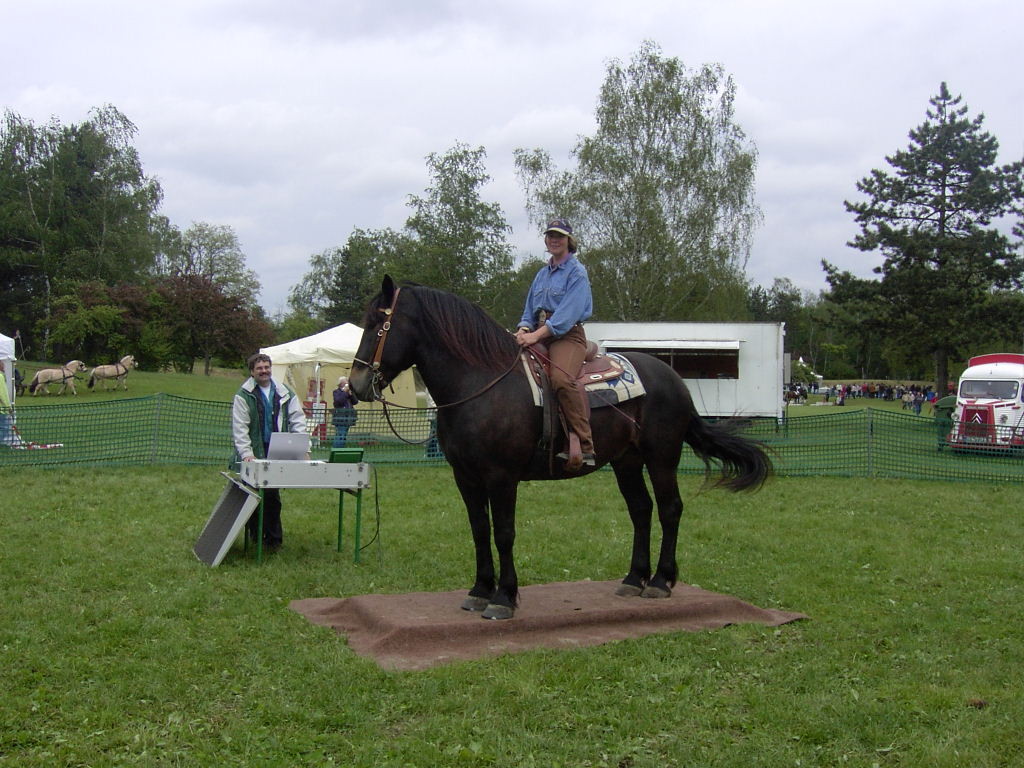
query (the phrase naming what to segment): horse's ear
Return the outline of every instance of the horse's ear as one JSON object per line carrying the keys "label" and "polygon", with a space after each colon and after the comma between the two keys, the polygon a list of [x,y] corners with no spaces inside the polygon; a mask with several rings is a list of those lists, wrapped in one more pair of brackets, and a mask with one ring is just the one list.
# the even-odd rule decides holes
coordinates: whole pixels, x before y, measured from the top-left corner
{"label": "horse's ear", "polygon": [[386,274],[385,275],[382,282],[381,292],[386,304],[390,305],[392,303],[395,290],[395,285],[390,275]]}

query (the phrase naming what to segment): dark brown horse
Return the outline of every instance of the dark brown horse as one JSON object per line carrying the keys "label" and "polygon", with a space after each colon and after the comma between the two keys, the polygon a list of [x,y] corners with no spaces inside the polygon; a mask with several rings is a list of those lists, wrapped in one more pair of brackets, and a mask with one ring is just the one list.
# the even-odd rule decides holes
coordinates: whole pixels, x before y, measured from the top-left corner
{"label": "dark brown horse", "polygon": [[[618,406],[594,409],[591,420],[598,466],[571,475],[558,466],[553,470],[536,448],[542,434],[542,410],[534,405],[526,375],[518,363],[519,349],[512,336],[476,306],[454,295],[421,286],[397,286],[386,276],[380,293],[370,303],[349,383],[361,400],[378,399],[385,386],[406,368],[416,365],[438,407],[437,436],[468,512],[476,553],[476,577],[462,608],[482,612],[485,618],[512,618],[517,601],[518,583],[513,557],[517,487],[521,480],[560,479],[585,475],[605,464],[611,464],[634,527],[630,569],[616,593],[629,596],[668,597],[677,579],[676,548],[682,505],[677,483],[677,470],[684,441],[703,459],[710,478],[713,460],[721,466],[717,485],[733,490],[758,489],[771,471],[771,462],[760,445],[739,435],[726,422],[712,423],[701,419],[682,380],[668,365],[646,354],[626,354],[645,384],[646,395]],[[653,503],[642,474],[646,466],[657,504],[663,540],[655,569],[651,569],[650,544]],[[496,574],[491,548],[492,527],[499,568]]]}

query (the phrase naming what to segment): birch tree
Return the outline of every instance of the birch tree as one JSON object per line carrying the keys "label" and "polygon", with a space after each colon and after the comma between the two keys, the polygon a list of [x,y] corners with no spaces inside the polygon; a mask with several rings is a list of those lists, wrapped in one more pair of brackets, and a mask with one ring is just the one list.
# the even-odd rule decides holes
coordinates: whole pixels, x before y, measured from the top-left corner
{"label": "birch tree", "polygon": [[746,292],[744,274],[754,231],[762,216],[753,199],[757,152],[734,119],[735,84],[719,65],[708,64],[692,71],[676,58],[663,56],[658,45],[646,41],[628,64],[612,60],[597,102],[595,134],[581,138],[572,152],[576,167],[559,171],[546,150],[516,150],[516,164],[531,216],[539,224],[554,214],[572,220],[595,293],[595,318],[623,321],[713,319],[744,311]]}

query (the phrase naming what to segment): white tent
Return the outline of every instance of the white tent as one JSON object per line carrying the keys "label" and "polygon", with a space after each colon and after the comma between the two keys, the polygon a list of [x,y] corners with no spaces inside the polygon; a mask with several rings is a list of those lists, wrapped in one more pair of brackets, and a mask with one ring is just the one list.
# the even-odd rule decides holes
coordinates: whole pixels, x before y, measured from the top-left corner
{"label": "white tent", "polygon": [[[362,335],[362,329],[350,322],[313,335],[259,350],[271,357],[275,377],[283,380],[299,394],[307,407],[314,433],[319,425],[325,423],[326,411],[333,408],[332,392],[339,377],[348,375]],[[393,384],[394,392],[386,392],[387,399],[413,408],[416,404],[416,392],[413,374],[410,370],[401,374]],[[359,403],[358,409],[379,408],[379,404]]]}
{"label": "white tent", "polygon": [[309,336],[260,350],[270,356],[275,366],[315,362],[326,364],[345,365],[350,366],[362,335],[362,329],[350,322]]}
{"label": "white tent", "polygon": [[15,340],[0,333],[0,361],[4,361],[4,376],[7,384],[9,397],[13,404],[15,398],[14,381],[14,361],[16,360],[15,349]]}

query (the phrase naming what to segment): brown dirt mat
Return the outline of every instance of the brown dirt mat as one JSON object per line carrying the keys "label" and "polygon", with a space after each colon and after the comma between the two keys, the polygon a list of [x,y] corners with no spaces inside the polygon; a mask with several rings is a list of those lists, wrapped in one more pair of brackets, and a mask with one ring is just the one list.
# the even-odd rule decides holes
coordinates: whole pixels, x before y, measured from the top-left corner
{"label": "brown dirt mat", "polygon": [[354,653],[374,659],[382,668],[416,670],[460,660],[486,657],[538,648],[571,648],[595,645],[662,632],[714,629],[737,623],[758,623],[775,626],[807,617],[801,613],[759,608],[732,597],[679,583],[668,599],[625,598],[613,595],[618,581],[586,581],[525,586],[520,591],[520,605],[513,620],[487,621],[478,614],[459,609],[467,591],[356,596],[348,598],[312,598],[292,601],[288,606],[315,624],[334,628],[338,634],[345,635]]}

